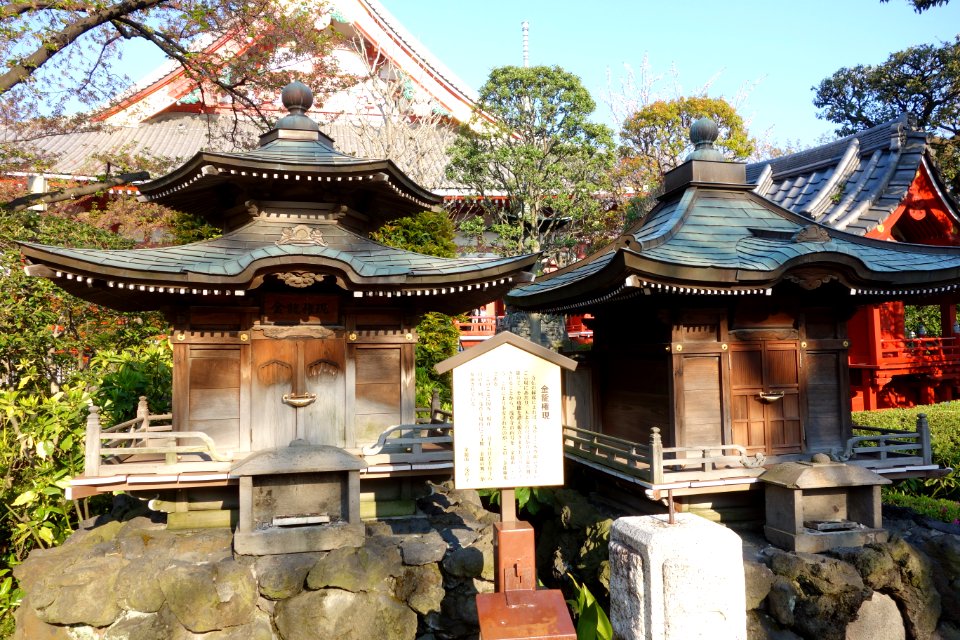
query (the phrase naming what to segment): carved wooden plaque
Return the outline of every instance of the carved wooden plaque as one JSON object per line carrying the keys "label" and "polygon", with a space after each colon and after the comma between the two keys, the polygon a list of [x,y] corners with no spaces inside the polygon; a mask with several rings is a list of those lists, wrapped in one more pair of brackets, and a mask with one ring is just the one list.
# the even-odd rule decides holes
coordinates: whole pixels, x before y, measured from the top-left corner
{"label": "carved wooden plaque", "polygon": [[263,321],[267,323],[282,324],[339,324],[339,298],[335,296],[310,296],[291,294],[269,294],[264,297]]}

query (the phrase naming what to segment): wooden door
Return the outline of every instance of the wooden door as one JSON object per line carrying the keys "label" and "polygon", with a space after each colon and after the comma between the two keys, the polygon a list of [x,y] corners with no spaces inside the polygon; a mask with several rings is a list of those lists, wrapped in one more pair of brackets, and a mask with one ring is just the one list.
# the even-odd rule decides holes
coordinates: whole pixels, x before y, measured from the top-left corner
{"label": "wooden door", "polygon": [[800,351],[797,341],[764,341],[734,346],[731,350],[732,443],[745,445],[750,453],[761,451],[769,455],[801,452],[803,444],[802,422],[800,412]]}
{"label": "wooden door", "polygon": [[253,340],[251,413],[254,450],[286,446],[295,439],[303,439],[313,444],[345,446],[344,420],[345,388],[343,369],[344,348],[341,340],[308,339],[304,340],[281,339]]}

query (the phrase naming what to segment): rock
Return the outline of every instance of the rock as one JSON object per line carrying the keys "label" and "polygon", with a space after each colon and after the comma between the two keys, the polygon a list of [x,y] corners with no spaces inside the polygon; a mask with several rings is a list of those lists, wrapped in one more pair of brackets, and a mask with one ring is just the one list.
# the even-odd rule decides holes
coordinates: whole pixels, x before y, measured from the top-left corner
{"label": "rock", "polygon": [[421,566],[405,567],[402,575],[397,579],[394,589],[394,595],[416,612],[423,615],[436,611],[440,611],[442,601],[445,595],[442,575],[436,564],[426,564]]}
{"label": "rock", "polygon": [[400,551],[404,565],[423,565],[441,561],[448,548],[447,542],[436,531],[432,531],[426,535],[410,536],[403,539],[400,545]]}
{"label": "rock", "polygon": [[554,492],[555,503],[560,515],[560,520],[564,528],[578,531],[585,530],[596,522],[606,519],[604,515],[595,507],[589,501],[583,494],[571,489],[559,489]]}
{"label": "rock", "polygon": [[129,568],[121,572],[117,581],[117,600],[120,607],[128,611],[147,613],[154,613],[160,610],[165,601],[159,580],[153,579],[144,579],[144,576],[159,576],[165,568],[166,561],[153,557],[150,561],[142,561],[137,563],[135,571]]}
{"label": "rock", "polygon": [[451,550],[444,559],[442,565],[444,570],[452,576],[470,578],[482,576],[486,564],[484,554],[482,550],[476,547],[468,547]]}
{"label": "rock", "polygon": [[746,606],[748,611],[759,608],[761,604],[767,596],[770,591],[774,581],[774,574],[767,566],[761,563],[747,560],[744,560],[744,567],[746,594]]}
{"label": "rock", "polygon": [[279,600],[291,597],[301,592],[307,575],[323,554],[309,553],[297,553],[266,556],[257,557],[254,565],[259,585],[260,593],[266,598],[273,600]]}
{"label": "rock", "polygon": [[864,599],[870,595],[859,574],[853,566],[840,560],[807,553],[791,553],[771,548],[769,555],[769,566],[777,576],[768,597],[771,614],[782,624],[792,627],[803,636],[823,640],[843,640],[845,627],[855,617]]}
{"label": "rock", "polygon": [[128,612],[104,633],[103,640],[168,640],[176,636],[178,632],[182,634],[183,630],[170,615],[165,616],[154,613]]}
{"label": "rock", "polygon": [[584,539],[579,550],[576,567],[580,575],[591,580],[596,580],[599,576],[601,564],[609,559],[609,547],[610,529],[614,521],[608,518],[591,524],[586,528]]}
{"label": "rock", "polygon": [[923,542],[922,549],[926,553],[938,570],[933,573],[934,583],[941,597],[942,613],[942,620],[946,620],[956,626],[960,626],[960,536],[947,534],[931,536]]}
{"label": "rock", "polygon": [[16,627],[12,640],[74,640],[68,628],[47,624],[38,617],[35,610],[27,597],[16,610],[14,615]]}
{"label": "rock", "polygon": [[960,640],[960,628],[948,622],[942,622],[938,628],[934,636],[935,640]]}
{"label": "rock", "polygon": [[232,559],[232,533],[229,528],[214,528],[184,531],[144,530],[126,529],[118,538],[121,552],[125,558],[132,560],[152,556],[159,556],[169,560],[184,562],[217,562],[227,559]]}
{"label": "rock", "polygon": [[830,554],[854,566],[867,586],[875,590],[891,587],[900,583],[900,577],[898,568],[884,544],[872,544],[861,547],[842,548],[833,550]]}
{"label": "rock", "polygon": [[845,640],[906,640],[906,632],[902,618],[895,601],[889,596],[875,592],[870,599],[864,600],[855,618],[846,629]]}
{"label": "rock", "polygon": [[178,562],[167,568],[159,577],[162,591],[171,610],[180,624],[196,634],[246,624],[251,621],[256,610],[258,591],[255,579],[249,567],[232,560],[225,560],[218,563],[203,565]]}
{"label": "rock", "polygon": [[443,540],[447,542],[449,546],[455,549],[467,547],[477,540],[481,535],[479,531],[463,524],[457,526],[447,527],[440,530],[439,533]]}
{"label": "rock", "polygon": [[115,555],[104,557],[90,557],[83,563],[77,562],[68,567],[47,573],[31,586],[31,602],[35,607],[38,618],[48,623],[66,625],[89,625],[95,627],[107,627],[119,617],[121,610],[117,602],[116,585],[119,573],[128,564],[121,557]]}
{"label": "rock", "polygon": [[[275,640],[276,637],[272,629],[269,616],[261,612],[257,612],[252,621],[246,624],[211,632],[202,636],[203,640]],[[190,635],[190,640],[195,637]]]}
{"label": "rock", "polygon": [[335,589],[326,589],[317,591],[306,591],[277,605],[275,622],[283,640],[327,640],[333,637],[343,640],[402,640],[415,638],[417,630],[417,616],[411,609],[383,593],[356,593]]}
{"label": "rock", "polygon": [[928,558],[901,538],[895,537],[885,544],[893,560],[899,570],[899,586],[891,586],[889,593],[896,600],[903,615],[909,636],[917,640],[926,640],[931,637],[936,629],[941,610],[941,598],[935,587],[933,577],[934,571]]}
{"label": "rock", "polygon": [[751,610],[747,612],[747,640],[800,640],[800,637],[788,630],[779,628],[771,617],[761,611],[755,610]]}
{"label": "rock", "polygon": [[310,570],[307,576],[307,585],[309,589],[316,590],[328,587],[334,587],[355,593],[385,589],[384,582],[390,577],[400,576],[403,570],[399,551],[396,546],[376,541],[381,539],[368,539],[364,547],[336,549],[330,552]]}

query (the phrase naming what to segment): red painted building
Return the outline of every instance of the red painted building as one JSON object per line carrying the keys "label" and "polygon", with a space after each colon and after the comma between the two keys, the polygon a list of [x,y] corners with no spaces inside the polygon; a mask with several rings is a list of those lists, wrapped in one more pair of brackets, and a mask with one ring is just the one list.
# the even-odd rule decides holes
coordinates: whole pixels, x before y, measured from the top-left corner
{"label": "red painted building", "polygon": [[[956,203],[948,194],[936,168],[928,133],[912,130],[904,117],[818,147],[747,167],[747,179],[756,186],[753,191],[790,210],[837,229],[874,239],[926,245],[960,245],[960,217]],[[861,309],[848,321],[851,406],[855,410],[908,406],[952,399],[960,393],[960,347],[956,323],[956,303],[940,304],[940,336],[905,324],[905,308],[902,302],[890,302]]]}

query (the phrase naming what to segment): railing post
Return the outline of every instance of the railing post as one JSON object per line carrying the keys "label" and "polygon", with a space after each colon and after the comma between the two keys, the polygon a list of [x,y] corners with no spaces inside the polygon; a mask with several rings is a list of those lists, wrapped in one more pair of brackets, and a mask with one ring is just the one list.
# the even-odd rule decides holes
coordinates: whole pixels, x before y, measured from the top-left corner
{"label": "railing post", "polygon": [[923,462],[926,465],[932,464],[932,449],[928,419],[925,413],[919,413],[917,419],[917,431],[920,435],[921,447]]}
{"label": "railing post", "polygon": [[653,484],[659,484],[663,483],[663,447],[659,427],[653,427],[651,431],[650,442],[650,479]]}
{"label": "railing post", "polygon": [[148,401],[146,396],[141,396],[140,395],[136,413],[136,417],[141,420],[147,418],[149,414]]}
{"label": "railing post", "polygon": [[430,422],[436,424],[444,421],[437,416],[441,408],[439,393],[438,389],[434,389],[431,396],[430,413]]}
{"label": "railing post", "polygon": [[99,475],[101,439],[101,426],[99,412],[101,409],[92,403],[89,407],[86,425],[86,427],[84,474],[88,477]]}

